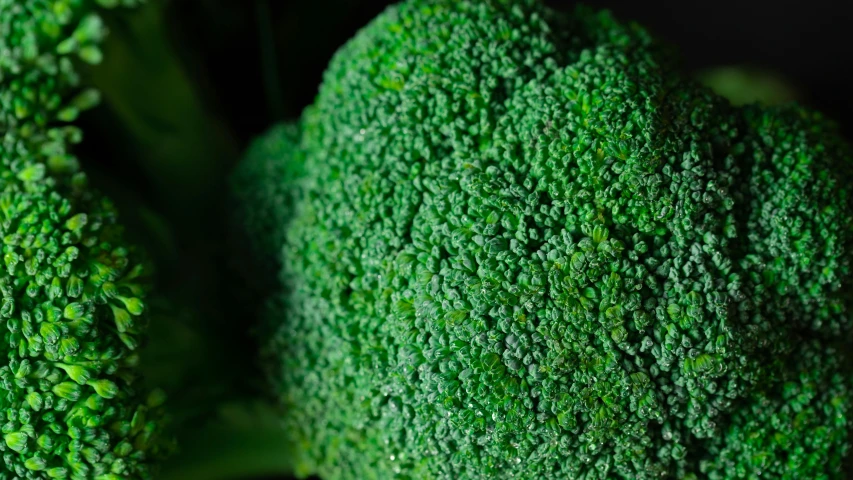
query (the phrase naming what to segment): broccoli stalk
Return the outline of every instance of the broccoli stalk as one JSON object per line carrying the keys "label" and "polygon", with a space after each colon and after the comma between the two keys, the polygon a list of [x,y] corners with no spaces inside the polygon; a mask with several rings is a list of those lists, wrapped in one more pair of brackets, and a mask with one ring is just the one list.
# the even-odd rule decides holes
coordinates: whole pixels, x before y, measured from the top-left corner
{"label": "broccoli stalk", "polygon": [[209,220],[193,220],[198,213],[210,208],[209,201],[217,196],[217,189],[238,152],[235,141],[213,108],[202,83],[195,79],[174,39],[175,35],[167,14],[169,3],[164,0],[151,0],[141,8],[110,13],[104,17],[110,33],[109,40],[103,46],[105,61],[85,72],[87,81],[101,92],[112,123],[103,127],[111,129],[109,133],[119,135],[127,145],[120,153],[139,166],[158,203],[172,207],[166,212],[169,222],[191,221],[195,229]]}
{"label": "broccoli stalk", "polygon": [[252,150],[233,177],[236,227],[246,239],[240,251],[249,255],[247,279],[267,301],[260,338],[272,390],[278,395],[296,473],[335,478],[712,478],[841,478],[850,443],[851,376],[843,359],[851,338],[850,290],[853,235],[851,152],[832,122],[801,106],[740,108],[683,75],[670,54],[641,27],[582,7],[564,16],[532,0],[407,0],[384,11],[333,57],[316,99],[295,125],[276,128]]}
{"label": "broccoli stalk", "polygon": [[[180,393],[181,411],[190,416],[191,404],[199,412],[215,410],[217,402],[237,388],[238,377],[246,375],[246,365],[216,353],[233,349],[237,355],[241,325],[229,321],[220,290],[216,244],[210,240],[221,236],[217,209],[218,178],[222,177],[236,153],[236,146],[205,101],[179,57],[166,24],[166,1],[151,1],[138,8],[103,15],[110,34],[103,46],[104,62],[83,71],[86,80],[102,93],[103,107],[91,125],[93,134],[108,134],[120,140],[103,141],[101,148],[121,158],[143,177],[139,182],[150,185],[153,191],[146,196],[126,199],[128,223],[140,224],[138,230],[151,230],[150,221],[137,211],[141,203],[153,210],[162,233],[147,243],[160,269],[159,282],[167,295],[168,314],[152,317],[152,333],[142,366],[151,382]],[[120,198],[127,196],[123,190],[107,183],[110,193]]]}

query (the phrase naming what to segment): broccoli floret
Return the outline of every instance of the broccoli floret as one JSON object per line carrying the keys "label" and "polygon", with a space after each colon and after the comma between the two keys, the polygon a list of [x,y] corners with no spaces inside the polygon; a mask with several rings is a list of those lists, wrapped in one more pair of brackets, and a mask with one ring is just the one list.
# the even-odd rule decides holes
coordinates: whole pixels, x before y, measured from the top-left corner
{"label": "broccoli floret", "polygon": [[[94,63],[101,61],[98,44],[106,33],[92,1],[0,1],[0,50],[4,51],[0,65],[0,235],[3,239],[3,273],[0,277],[0,322],[3,326],[0,409],[3,413],[0,478],[62,478],[87,479],[150,478],[153,463],[173,450],[171,441],[163,434],[163,391],[145,387],[138,375],[139,347],[144,340],[147,323],[147,303],[152,288],[151,265],[126,234],[112,202],[91,187],[72,150],[83,134],[73,123],[80,111],[97,104],[98,93],[89,89],[81,92],[73,61],[79,59]],[[135,3],[100,1],[103,6]]]}
{"label": "broccoli floret", "polygon": [[[0,323],[3,327],[0,410],[6,416],[0,434],[0,478],[147,479],[213,480],[286,469],[276,452],[285,441],[269,409],[253,398],[251,354],[243,354],[239,337],[245,325],[234,321],[220,300],[218,259],[206,253],[220,245],[210,239],[226,228],[215,213],[219,181],[224,181],[224,166],[231,157],[230,138],[207,111],[175,52],[162,22],[164,2],[152,2],[143,8],[106,12],[100,7],[137,6],[139,0],[0,0],[0,236],[4,241],[0,281]],[[86,175],[76,154],[84,132],[75,123],[81,112],[96,105],[102,97],[116,118],[107,131],[122,147],[114,159],[139,164],[170,211],[160,217],[138,198],[90,170]],[[88,144],[109,150],[113,145],[87,131]],[[93,185],[112,191],[112,201]]]}
{"label": "broccoli floret", "polygon": [[735,105],[746,105],[752,103],[760,103],[766,105],[779,105],[799,100],[799,94],[795,86],[778,73],[750,66],[728,66],[708,68],[698,72],[696,78],[703,84],[709,87],[718,94],[725,97]]}
{"label": "broccoli floret", "polygon": [[268,260],[278,257],[278,251],[286,240],[287,222],[293,215],[292,211],[298,198],[295,189],[280,181],[258,182],[259,177],[275,179],[300,177],[301,160],[293,157],[300,154],[297,142],[300,135],[298,126],[289,124],[276,126],[252,144],[231,179],[231,189],[234,193],[232,201],[236,207],[233,220],[246,227],[235,232],[237,237],[233,243],[234,249],[239,249],[240,269],[250,289],[263,293],[275,287],[279,267],[278,262]]}
{"label": "broccoli floret", "polygon": [[849,440],[850,379],[842,353],[850,332],[851,153],[831,122],[802,107],[737,107],[681,74],[669,49],[659,45],[643,28],[582,7],[564,16],[533,1],[409,0],[387,9],[334,56],[314,104],[303,113],[299,126],[275,129],[263,143],[292,149],[255,151],[239,170],[234,185],[241,225],[262,256],[251,263],[279,266],[279,286],[272,287],[262,340],[274,390],[280,399],[296,472],[327,478],[755,478],[760,474],[785,478],[840,478]]}

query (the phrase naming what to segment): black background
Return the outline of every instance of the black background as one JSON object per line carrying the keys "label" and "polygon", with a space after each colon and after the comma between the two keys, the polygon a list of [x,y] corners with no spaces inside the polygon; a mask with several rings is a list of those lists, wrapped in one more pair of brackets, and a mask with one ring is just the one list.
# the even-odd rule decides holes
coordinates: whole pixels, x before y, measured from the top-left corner
{"label": "black background", "polygon": [[[300,111],[312,101],[325,66],[336,49],[391,2],[370,0],[171,0],[166,16],[176,48],[215,113],[222,117],[241,148],[276,121],[298,116]],[[826,0],[797,1],[733,0],[695,2],[674,0],[647,2],[620,0],[588,0],[586,4],[610,9],[623,19],[632,19],[644,24],[661,38],[679,47],[686,72],[731,64],[757,66],[777,72],[797,88],[805,102],[837,119],[848,138],[853,137],[853,78],[850,71],[853,58],[853,16],[851,2]],[[96,149],[90,141],[84,147],[89,162],[95,162],[144,198],[152,196],[147,180],[132,163],[116,163],[110,159],[110,146],[100,139]],[[95,129],[111,114],[104,108],[83,121]],[[550,1],[555,8],[570,9],[575,2]]]}
{"label": "black background", "polygon": [[[222,107],[243,139],[263,130],[273,117],[296,116],[313,98],[324,67],[335,50],[361,27],[392,2],[371,0],[319,0],[297,1],[267,0],[263,2],[184,0],[176,3],[175,13],[180,17],[197,21],[184,22],[183,36],[195,52],[203,52],[202,65],[221,95]],[[686,71],[727,64],[748,64],[770,69],[782,75],[804,93],[807,101],[844,124],[849,136],[853,119],[853,87],[850,74],[853,57],[853,10],[850,2],[828,0],[788,1],[725,0],[696,2],[673,0],[646,2],[619,0],[587,0],[587,4],[612,10],[621,18],[635,20],[648,27],[664,40],[679,46]],[[260,42],[259,13],[268,10],[282,94],[280,105],[270,107],[264,97]],[[571,8],[576,2],[556,0],[547,2],[560,9]],[[198,21],[200,12],[215,21]],[[237,96],[224,94],[235,91],[242,92]]]}

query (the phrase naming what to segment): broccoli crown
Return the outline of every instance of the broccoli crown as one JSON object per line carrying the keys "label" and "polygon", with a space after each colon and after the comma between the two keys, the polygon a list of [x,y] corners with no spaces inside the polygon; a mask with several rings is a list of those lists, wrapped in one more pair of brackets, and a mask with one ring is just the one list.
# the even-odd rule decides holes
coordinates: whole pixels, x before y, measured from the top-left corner
{"label": "broccoli crown", "polygon": [[273,367],[272,383],[284,406],[299,473],[318,473],[325,478],[710,478],[840,478],[849,440],[850,380],[838,342],[850,339],[850,313],[851,183],[850,151],[829,120],[800,106],[738,108],[680,74],[673,56],[642,28],[584,8],[561,15],[533,1],[408,0],[385,11],[334,56],[317,97],[295,127],[274,130],[266,145],[293,145],[293,151],[250,155],[237,172],[236,199],[245,201],[242,227],[280,269],[281,285],[267,308],[264,356]]}
{"label": "broccoli crown", "polygon": [[[149,478],[149,461],[168,451],[168,443],[160,440],[162,391],[143,391],[136,374],[137,353],[146,325],[145,300],[150,288],[150,268],[141,253],[127,240],[113,204],[89,186],[71,147],[81,140],[81,131],[71,123],[80,111],[97,103],[97,92],[85,91],[74,96],[79,84],[72,62],[76,57],[92,63],[101,60],[97,45],[106,32],[95,12],[95,2],[64,0],[0,0],[0,118],[0,236],[3,240],[0,280],[0,323],[3,327],[0,352],[5,360],[0,367],[0,409],[3,413],[0,478],[59,478],[88,479]],[[120,2],[101,0],[98,4],[112,6]]]}

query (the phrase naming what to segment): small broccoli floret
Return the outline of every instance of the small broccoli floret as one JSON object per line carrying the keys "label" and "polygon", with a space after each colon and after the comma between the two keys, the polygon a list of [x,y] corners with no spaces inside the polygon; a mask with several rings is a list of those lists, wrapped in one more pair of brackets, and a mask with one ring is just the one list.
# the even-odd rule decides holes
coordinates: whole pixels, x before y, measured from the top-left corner
{"label": "small broccoli floret", "polygon": [[778,73],[755,67],[741,65],[739,66],[713,67],[698,72],[696,76],[697,80],[709,87],[716,93],[726,98],[734,104],[740,106],[758,102],[763,105],[781,105],[798,100],[800,96],[795,86],[790,83]]}
{"label": "small broccoli floret", "polygon": [[[0,61],[0,236],[3,240],[3,272],[0,276],[0,321],[3,327],[0,409],[3,413],[0,478],[62,478],[87,479],[150,478],[153,461],[170,451],[171,443],[161,438],[163,392],[143,388],[138,376],[139,351],[147,326],[146,303],[151,287],[151,266],[125,234],[112,203],[91,188],[71,149],[83,135],[72,123],[80,111],[97,103],[97,92],[77,90],[78,80],[72,62],[76,57],[92,63],[100,60],[98,44],[105,32],[91,1],[0,1],[0,49],[5,53]],[[101,1],[105,7],[121,3]]]}
{"label": "small broccoli floret", "polygon": [[275,127],[251,145],[239,167],[231,177],[231,190],[234,194],[232,201],[236,208],[233,221],[241,225],[236,231],[239,236],[234,245],[246,249],[239,257],[241,263],[246,263],[239,267],[251,286],[262,291],[274,288],[280,264],[281,249],[285,241],[287,223],[292,216],[297,194],[295,189],[281,182],[266,181],[267,178],[279,179],[300,177],[301,161],[297,156],[300,152],[298,145],[300,135],[299,126],[289,124]]}
{"label": "small broccoli floret", "polygon": [[317,98],[300,119],[300,131],[275,129],[263,144],[290,146],[288,152],[254,150],[234,187],[244,213],[242,225],[263,262],[281,264],[280,285],[269,304],[264,338],[266,363],[276,366],[271,380],[286,412],[284,419],[298,473],[334,478],[753,478],[761,473],[804,478],[840,478],[848,444],[850,383],[837,342],[850,340],[849,292],[851,251],[850,152],[831,123],[801,107],[740,109],[679,73],[672,57],[641,28],[584,8],[562,16],[533,1],[467,1],[409,0],[388,9],[335,54]]}
{"label": "small broccoli floret", "polygon": [[37,126],[42,128],[55,121],[68,122],[75,120],[79,113],[97,103],[98,93],[90,90],[84,91],[74,100],[68,102],[68,94],[79,86],[79,76],[72,62],[78,60],[92,64],[101,63],[102,55],[99,45],[107,33],[95,6],[113,7],[121,5],[130,6],[139,4],[142,0],[1,0],[0,5],[0,49],[4,52],[0,61],[0,109],[0,127],[4,131],[17,126],[25,135]]}

